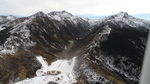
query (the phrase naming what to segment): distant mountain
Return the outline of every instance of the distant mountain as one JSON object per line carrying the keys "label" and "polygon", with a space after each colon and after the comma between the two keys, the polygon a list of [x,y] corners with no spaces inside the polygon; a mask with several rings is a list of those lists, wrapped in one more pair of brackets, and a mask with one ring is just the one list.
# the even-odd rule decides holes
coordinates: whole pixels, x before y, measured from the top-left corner
{"label": "distant mountain", "polygon": [[150,25],[150,21],[144,20],[137,18],[134,17],[130,15],[126,12],[120,12],[120,13],[105,17],[101,19],[94,19],[96,20],[89,19],[85,19],[86,21],[90,23],[91,26],[99,26],[99,25],[107,22],[111,22],[115,24],[115,23],[121,26],[122,27],[125,25],[130,25],[131,27],[135,27],[140,28],[141,27],[145,27],[149,29],[150,27],[149,23]]}
{"label": "distant mountain", "polygon": [[16,19],[16,17],[11,15],[9,16],[0,16],[0,24],[7,23],[5,22],[11,21]]}
{"label": "distant mountain", "polygon": [[76,56],[76,64],[74,68],[76,80],[77,80],[77,84],[138,84],[139,79],[141,71],[142,63],[150,25],[149,21],[138,19],[129,15],[125,12],[123,12],[100,19],[96,20],[92,20],[79,17],[71,14],[65,11],[54,11],[47,14],[42,13],[44,12],[39,12],[33,15],[26,17],[17,18],[13,16],[1,16],[0,19],[0,83],[5,84],[9,84],[28,78],[34,77],[37,70],[40,69],[41,65],[36,58],[36,56],[41,56],[46,59],[49,64],[59,59],[70,59]]}
{"label": "distant mountain", "polygon": [[3,27],[1,26],[9,22],[10,21],[17,19],[16,18],[16,17],[11,15],[9,16],[0,16],[0,31],[4,29],[5,28],[1,28]]}

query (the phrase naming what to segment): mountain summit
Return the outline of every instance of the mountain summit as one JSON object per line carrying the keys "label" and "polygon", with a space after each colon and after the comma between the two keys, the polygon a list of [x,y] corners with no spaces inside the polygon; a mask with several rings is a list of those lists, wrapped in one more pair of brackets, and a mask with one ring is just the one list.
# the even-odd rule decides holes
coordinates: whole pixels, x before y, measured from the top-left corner
{"label": "mountain summit", "polygon": [[139,19],[134,17],[130,15],[126,12],[120,12],[120,13],[110,16],[107,17],[103,20],[108,21],[110,21],[114,23],[120,23],[120,25],[128,25],[132,27],[138,27],[136,28],[140,27],[145,26],[143,27],[150,28],[150,24],[149,26],[150,22],[148,21]]}

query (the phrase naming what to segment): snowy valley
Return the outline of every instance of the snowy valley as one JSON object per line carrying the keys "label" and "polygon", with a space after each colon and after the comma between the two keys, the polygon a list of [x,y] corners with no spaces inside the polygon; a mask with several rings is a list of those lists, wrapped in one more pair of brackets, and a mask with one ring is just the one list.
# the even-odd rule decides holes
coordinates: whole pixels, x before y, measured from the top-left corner
{"label": "snowy valley", "polygon": [[75,75],[74,71],[73,73],[74,64],[75,66],[75,61],[76,57],[74,57],[70,60],[56,60],[56,61],[51,63],[51,65],[48,65],[48,64],[44,59],[42,56],[37,56],[37,59],[42,65],[41,69],[37,70],[36,73],[36,77],[29,79],[24,80],[20,82],[14,84],[49,84],[53,83],[62,84],[71,84],[76,82],[74,74]]}

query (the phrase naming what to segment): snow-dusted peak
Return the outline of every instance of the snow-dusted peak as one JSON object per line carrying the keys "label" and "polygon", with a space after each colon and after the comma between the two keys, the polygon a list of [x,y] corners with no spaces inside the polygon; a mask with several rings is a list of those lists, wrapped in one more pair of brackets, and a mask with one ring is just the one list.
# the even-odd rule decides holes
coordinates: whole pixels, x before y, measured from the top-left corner
{"label": "snow-dusted peak", "polygon": [[136,18],[130,15],[126,12],[120,12],[120,13],[109,16],[104,18],[99,21],[99,23],[103,22],[107,22],[108,21],[114,23],[120,24],[121,26],[126,25],[128,25],[132,27],[138,27],[136,28],[141,27],[143,27],[150,28],[150,22],[148,21]]}
{"label": "snow-dusted peak", "polygon": [[40,16],[45,16],[46,14],[44,12],[40,11],[38,12],[33,15],[29,16],[29,18],[32,18],[30,19],[37,17],[38,16],[42,17]]}
{"label": "snow-dusted peak", "polygon": [[119,12],[119,13],[114,15],[114,16],[122,18],[128,18],[129,16],[130,15],[126,12]]}
{"label": "snow-dusted peak", "polygon": [[16,17],[12,15],[10,15],[6,17],[6,19],[11,20],[11,21],[16,19]]}
{"label": "snow-dusted peak", "polygon": [[89,25],[89,23],[85,20],[80,17],[73,15],[72,14],[65,11],[54,11],[47,14],[51,19],[53,19],[59,21],[63,24],[66,25],[66,22],[70,22],[71,24],[78,25],[80,23],[87,25]]}
{"label": "snow-dusted peak", "polygon": [[74,16],[70,13],[65,11],[53,11],[49,13],[48,14],[48,15],[53,16],[58,16],[64,18],[70,17]]}
{"label": "snow-dusted peak", "polygon": [[105,20],[109,20],[122,21],[125,19],[128,19],[128,21],[130,17],[133,17],[131,16],[126,12],[119,12],[119,13],[106,17]]}
{"label": "snow-dusted peak", "polygon": [[57,16],[55,15],[60,16],[66,17],[70,17],[74,16],[70,13],[65,11],[53,11],[48,14],[51,16]]}
{"label": "snow-dusted peak", "polygon": [[79,17],[72,15],[72,14],[65,11],[53,11],[47,14],[51,17],[51,18],[59,21],[64,20],[70,20],[75,21],[73,20],[79,19]]}
{"label": "snow-dusted peak", "polygon": [[14,20],[17,18],[14,16],[11,15],[7,16],[0,16],[0,23],[3,23]]}
{"label": "snow-dusted peak", "polygon": [[45,15],[44,12],[40,11],[35,14],[37,16],[44,16]]}

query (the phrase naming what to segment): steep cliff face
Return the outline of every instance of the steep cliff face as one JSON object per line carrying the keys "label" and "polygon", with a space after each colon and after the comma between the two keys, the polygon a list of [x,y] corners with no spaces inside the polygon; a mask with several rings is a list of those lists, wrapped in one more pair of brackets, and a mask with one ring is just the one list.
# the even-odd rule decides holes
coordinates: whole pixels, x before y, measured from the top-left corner
{"label": "steep cliff face", "polygon": [[1,23],[0,26],[2,29],[0,32],[0,83],[5,84],[9,84],[9,83],[21,80],[28,78],[34,77],[36,70],[41,67],[41,65],[36,58],[36,56],[40,55],[44,57],[49,64],[58,59],[69,59],[76,56],[76,64],[74,68],[76,75],[77,83],[82,84],[137,84],[139,80],[144,53],[145,48],[149,29],[150,25],[150,22],[134,18],[126,13],[122,12],[111,16],[109,16],[103,19],[90,22],[87,20],[73,15],[65,11],[61,11],[57,12],[56,11],[46,14],[42,13],[44,12],[39,12],[29,17],[15,18],[5,22],[4,19]]}

